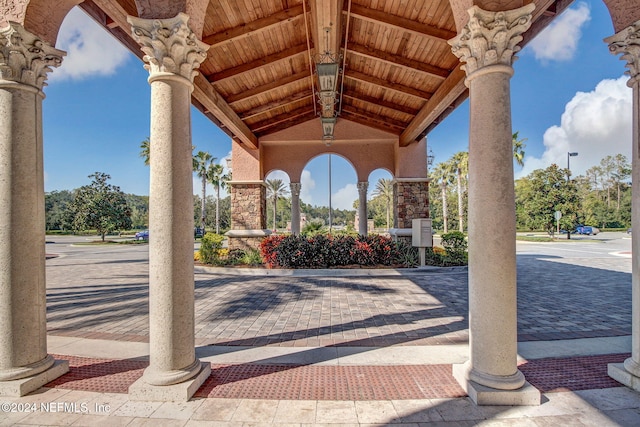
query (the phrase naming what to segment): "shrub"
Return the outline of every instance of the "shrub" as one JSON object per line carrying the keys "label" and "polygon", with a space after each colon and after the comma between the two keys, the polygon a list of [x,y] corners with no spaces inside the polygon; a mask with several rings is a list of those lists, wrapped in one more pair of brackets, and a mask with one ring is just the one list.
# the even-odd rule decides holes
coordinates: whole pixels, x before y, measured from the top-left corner
{"label": "shrub", "polygon": [[453,232],[446,233],[442,235],[442,244],[446,252],[443,259],[445,265],[465,265],[468,263],[467,242],[464,233],[457,231],[451,231]]}
{"label": "shrub", "polygon": [[201,242],[200,251],[200,259],[203,263],[210,264],[218,264],[220,257],[220,252],[224,240],[224,236],[218,234],[207,232],[203,237]]}

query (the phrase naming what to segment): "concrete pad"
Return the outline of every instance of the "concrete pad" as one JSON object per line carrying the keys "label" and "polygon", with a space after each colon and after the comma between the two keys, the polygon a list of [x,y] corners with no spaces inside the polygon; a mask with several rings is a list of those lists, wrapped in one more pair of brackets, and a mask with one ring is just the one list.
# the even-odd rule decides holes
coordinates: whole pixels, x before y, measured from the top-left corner
{"label": "concrete pad", "polygon": [[211,365],[207,362],[202,362],[200,372],[193,378],[187,381],[177,384],[165,386],[157,386],[146,383],[143,376],[129,387],[129,399],[134,400],[172,402],[184,402],[190,399],[210,375],[211,371]]}
{"label": "concrete pad", "polygon": [[127,401],[111,414],[114,416],[135,417],[148,417],[154,412],[161,406],[163,402],[139,401]]}
{"label": "concrete pad", "polygon": [[429,399],[424,399],[420,400],[393,400],[392,402],[397,413],[403,423],[426,423],[430,422],[443,421],[442,417],[436,408],[438,404]]}
{"label": "concrete pad", "polygon": [[467,344],[460,345],[420,346],[405,346],[378,348],[376,347],[337,347],[338,356],[340,365],[366,365],[370,366],[391,365],[414,365],[437,364],[463,363],[468,359],[469,349]]}
{"label": "concrete pad", "polygon": [[46,384],[63,375],[69,371],[69,363],[65,360],[56,360],[50,368],[42,372],[32,376],[21,379],[9,381],[0,381],[0,396],[5,397],[17,397],[24,396],[38,389]]}
{"label": "concrete pad", "polygon": [[623,363],[616,364],[608,364],[608,373],[610,377],[624,385],[634,390],[640,391],[640,377],[637,377],[629,372],[625,369]]}
{"label": "concrete pad", "polygon": [[582,390],[574,392],[576,395],[588,402],[596,408],[603,411],[633,408],[640,408],[640,394],[626,387],[615,387],[617,388],[612,388],[589,390]]}
{"label": "concrete pad", "polygon": [[518,354],[521,358],[528,359],[536,359],[552,357],[568,357],[631,352],[631,336],[619,336],[615,337],[589,338],[549,341],[540,341],[522,342],[518,343]]}
{"label": "concrete pad", "polygon": [[230,364],[247,363],[272,364],[300,364],[337,365],[338,353],[336,347],[274,347],[220,346],[205,346],[196,348],[196,355],[200,360],[209,362],[215,364]]}
{"label": "concrete pad", "polygon": [[198,408],[204,403],[204,399],[200,399],[196,400],[192,400],[185,402],[165,402],[155,411],[148,418],[159,418],[164,419],[169,418],[173,419],[186,420],[190,419]]}
{"label": "concrete pad", "polygon": [[323,423],[345,423],[347,424],[352,423],[359,424],[354,401],[329,401],[318,401],[317,404],[316,423],[322,424]]}
{"label": "concrete pad", "polygon": [[359,423],[383,423],[385,424],[395,422],[400,422],[399,417],[391,401],[356,401],[355,404],[356,412]]}
{"label": "concrete pad", "polygon": [[84,414],[75,421],[71,425],[75,427],[124,427],[130,424],[134,419],[133,417],[116,417],[104,415]]}
{"label": "concrete pad", "polygon": [[298,401],[290,400],[280,400],[277,409],[273,422],[276,423],[308,423],[312,424],[315,423],[316,417],[316,408],[317,402],[314,400],[302,400]]}
{"label": "concrete pad", "polygon": [[263,424],[271,423],[275,416],[277,408],[277,403],[269,400],[247,399],[243,399],[238,406],[231,420],[234,422],[259,422]]}
{"label": "concrete pad", "polygon": [[149,344],[136,342],[93,339],[47,335],[47,348],[50,353],[57,354],[71,354],[75,356],[86,357],[116,359],[128,359],[148,357],[149,353]]}
{"label": "concrete pad", "polygon": [[204,403],[198,407],[192,417],[192,420],[200,420],[208,422],[223,422],[230,421],[242,400],[240,399],[205,399]]}

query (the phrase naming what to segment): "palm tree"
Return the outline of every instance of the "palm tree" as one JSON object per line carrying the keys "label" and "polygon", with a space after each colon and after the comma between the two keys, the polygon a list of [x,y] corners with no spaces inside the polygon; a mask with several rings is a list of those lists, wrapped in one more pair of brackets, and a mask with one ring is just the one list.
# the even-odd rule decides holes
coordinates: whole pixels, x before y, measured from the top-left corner
{"label": "palm tree", "polygon": [[202,188],[201,211],[201,227],[204,235],[205,223],[205,211],[206,191],[206,187],[212,166],[214,166],[216,158],[207,152],[199,151],[193,158],[193,168],[198,177],[202,179]]}
{"label": "palm tree", "polygon": [[432,173],[433,177],[436,182],[440,184],[442,194],[443,216],[443,229],[444,233],[448,233],[448,218],[447,193],[447,185],[451,182],[452,174],[452,168],[450,162],[443,162],[436,165]]}
{"label": "palm tree", "polygon": [[450,161],[451,161],[452,167],[455,169],[457,180],[458,208],[459,231],[464,233],[464,224],[463,193],[462,178],[468,174],[468,152],[464,151],[463,152],[459,152],[453,155]]}
{"label": "palm tree", "polygon": [[230,175],[223,174],[224,170],[223,165],[217,164],[212,166],[209,171],[208,181],[216,188],[216,233],[219,234],[219,215],[220,193],[220,189],[226,187],[228,181],[230,181]]}
{"label": "palm tree", "polygon": [[277,208],[277,203],[278,199],[287,195],[288,191],[285,185],[281,179],[271,179],[266,181],[267,187],[267,196],[273,200],[273,230],[276,231],[277,227],[276,228]]}
{"label": "palm tree", "polygon": [[150,161],[150,140],[148,136],[146,139],[141,142],[140,146],[141,152],[140,150],[139,156],[143,158],[144,160],[144,164],[149,167]]}
{"label": "palm tree", "polygon": [[376,186],[372,194],[376,197],[381,197],[384,199],[386,206],[386,219],[387,229],[391,228],[390,227],[390,220],[391,204],[393,197],[393,185],[391,179],[380,178],[376,184]]}
{"label": "palm tree", "polygon": [[514,157],[518,165],[522,167],[525,165],[523,160],[525,155],[524,148],[526,148],[526,144],[524,143],[528,138],[518,139],[519,130],[518,132],[513,133],[512,137],[513,151]]}

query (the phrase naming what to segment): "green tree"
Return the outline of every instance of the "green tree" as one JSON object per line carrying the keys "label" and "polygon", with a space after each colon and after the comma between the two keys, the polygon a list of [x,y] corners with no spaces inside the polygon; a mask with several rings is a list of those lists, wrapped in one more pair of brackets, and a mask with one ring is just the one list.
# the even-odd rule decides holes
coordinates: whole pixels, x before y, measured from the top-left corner
{"label": "green tree", "polygon": [[205,229],[206,212],[205,208],[206,194],[206,186],[212,174],[212,170],[215,166],[215,162],[216,158],[211,155],[209,152],[199,151],[193,156],[193,170],[201,180],[202,184],[201,211],[200,223],[203,230]]}
{"label": "green tree", "polygon": [[527,141],[527,138],[519,139],[519,133],[518,131],[512,134],[512,139],[514,158],[519,166],[524,166],[524,160],[525,152],[524,150],[526,147],[525,141]]}
{"label": "green tree", "polygon": [[216,234],[219,234],[220,226],[220,190],[226,187],[231,178],[230,174],[224,174],[224,169],[222,165],[216,164],[210,169],[208,179],[211,184],[216,188]]}
{"label": "green tree", "polygon": [[448,185],[451,184],[453,172],[451,162],[442,162],[437,164],[432,173],[432,177],[435,183],[439,184],[441,190],[442,206],[442,217],[444,234],[448,232],[448,208],[447,195]]}
{"label": "green tree", "polygon": [[131,225],[131,212],[124,195],[118,186],[112,185],[106,182],[111,178],[107,173],[96,172],[88,177],[93,179],[91,184],[83,186],[75,190],[74,199],[72,210],[74,214],[73,226],[77,230],[95,229],[104,241],[106,234],[116,230],[129,229]]}
{"label": "green tree", "polygon": [[267,187],[267,197],[272,200],[273,206],[273,231],[277,230],[277,203],[280,198],[287,196],[289,192],[284,183],[281,179],[271,179],[266,181]]}
{"label": "green tree", "polygon": [[463,198],[464,194],[463,183],[464,178],[468,175],[468,152],[465,151],[454,154],[450,160],[452,168],[455,169],[457,185],[458,207],[458,224],[460,232],[464,232],[464,209]]}
{"label": "green tree", "polygon": [[380,178],[377,182],[374,190],[372,195],[382,198],[385,204],[386,208],[386,228],[389,229],[390,227],[391,211],[391,206],[393,198],[393,184],[391,179]]}
{"label": "green tree", "polygon": [[72,228],[73,220],[73,213],[71,208],[74,198],[72,192],[65,190],[61,191],[55,191],[45,194],[45,208],[46,230],[69,230]]}
{"label": "green tree", "polygon": [[140,146],[141,152],[140,150],[139,156],[143,158],[144,160],[144,164],[149,167],[150,161],[150,140],[148,136],[146,139],[141,142]]}

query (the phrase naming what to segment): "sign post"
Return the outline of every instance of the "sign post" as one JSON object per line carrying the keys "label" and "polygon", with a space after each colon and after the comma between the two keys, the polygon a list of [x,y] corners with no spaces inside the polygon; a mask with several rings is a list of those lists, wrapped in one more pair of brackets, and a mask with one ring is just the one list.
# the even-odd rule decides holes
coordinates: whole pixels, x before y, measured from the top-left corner
{"label": "sign post", "polygon": [[559,220],[560,220],[562,216],[562,212],[560,211],[555,211],[554,213],[554,217],[556,221],[557,228],[557,232],[559,235],[560,231],[559,224]]}

